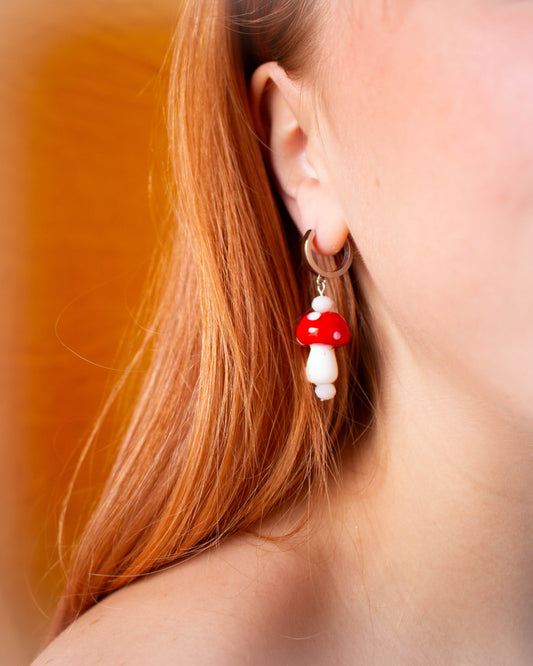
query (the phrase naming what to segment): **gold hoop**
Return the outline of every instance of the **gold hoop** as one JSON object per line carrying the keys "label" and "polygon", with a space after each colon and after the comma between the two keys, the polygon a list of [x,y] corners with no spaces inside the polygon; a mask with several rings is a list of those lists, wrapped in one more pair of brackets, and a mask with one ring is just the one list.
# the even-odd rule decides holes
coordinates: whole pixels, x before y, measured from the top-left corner
{"label": "gold hoop", "polygon": [[318,275],[328,278],[338,277],[344,274],[349,268],[352,262],[353,256],[351,238],[348,236],[347,240],[344,246],[344,251],[342,263],[335,271],[327,271],[320,268],[312,256],[312,245],[315,235],[315,230],[312,229],[307,230],[302,239],[302,253],[311,271]]}

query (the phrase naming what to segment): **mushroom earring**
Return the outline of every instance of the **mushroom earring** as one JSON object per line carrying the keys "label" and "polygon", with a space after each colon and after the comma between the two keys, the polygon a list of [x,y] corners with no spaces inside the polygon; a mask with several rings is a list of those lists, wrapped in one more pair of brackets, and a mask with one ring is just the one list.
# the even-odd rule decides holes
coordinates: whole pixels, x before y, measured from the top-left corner
{"label": "mushroom earring", "polygon": [[308,380],[315,385],[315,392],[321,401],[332,399],[337,394],[333,382],[338,378],[338,368],[335,355],[335,348],[347,344],[350,339],[350,331],[347,323],[341,315],[333,311],[334,305],[332,299],[325,295],[326,278],[338,277],[344,274],[350,267],[352,260],[352,249],[350,239],[345,244],[342,265],[335,271],[325,271],[318,266],[312,256],[312,243],[315,236],[315,229],[309,229],[302,238],[302,252],[311,271],[317,275],[316,283],[318,295],[312,300],[312,310],[305,315],[298,324],[296,331],[296,338],[300,344],[311,346],[306,366],[306,375]]}

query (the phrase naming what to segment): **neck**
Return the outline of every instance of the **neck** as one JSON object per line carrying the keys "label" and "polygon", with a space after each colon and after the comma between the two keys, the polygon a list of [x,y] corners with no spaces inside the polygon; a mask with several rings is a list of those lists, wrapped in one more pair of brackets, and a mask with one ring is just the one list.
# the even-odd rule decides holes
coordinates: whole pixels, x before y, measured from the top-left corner
{"label": "neck", "polygon": [[533,516],[532,431],[487,401],[460,389],[442,372],[433,374],[416,363],[406,348],[384,374],[374,430],[345,454],[342,480],[332,495],[327,524],[333,525],[324,542],[333,590],[343,598],[341,615],[334,621],[346,636],[354,636],[354,620],[357,624],[357,650],[381,663],[449,663],[520,664],[533,663],[533,541],[530,527]]}

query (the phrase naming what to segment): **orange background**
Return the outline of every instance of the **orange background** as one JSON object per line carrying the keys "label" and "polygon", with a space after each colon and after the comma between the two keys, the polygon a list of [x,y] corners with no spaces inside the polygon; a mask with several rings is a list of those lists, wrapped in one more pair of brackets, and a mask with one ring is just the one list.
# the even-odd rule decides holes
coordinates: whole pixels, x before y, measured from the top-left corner
{"label": "orange background", "polygon": [[[118,342],[135,306],[156,233],[148,198],[148,175],[154,151],[150,148],[161,95],[156,78],[170,40],[177,0],[0,0],[0,409],[0,664],[27,664],[39,648],[59,590],[60,574],[55,547],[59,507],[78,455],[101,404],[105,388],[118,374],[111,368]],[[74,498],[67,533],[71,533],[101,477],[98,450],[84,471]]]}

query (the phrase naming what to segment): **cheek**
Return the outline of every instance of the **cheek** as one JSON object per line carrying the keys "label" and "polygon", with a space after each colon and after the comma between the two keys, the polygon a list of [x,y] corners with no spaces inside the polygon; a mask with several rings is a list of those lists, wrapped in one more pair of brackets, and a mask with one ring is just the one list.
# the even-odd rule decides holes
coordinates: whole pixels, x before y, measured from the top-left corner
{"label": "cheek", "polygon": [[[344,61],[353,63],[352,80],[336,90],[338,151],[332,164],[351,229],[376,287],[397,324],[417,347],[448,367],[452,359],[470,380],[512,386],[533,400],[533,384],[520,386],[519,376],[533,377],[531,342],[533,338],[533,172],[533,5],[525,3],[471,14],[444,10],[436,17],[433,3],[422,3],[397,31],[386,33],[377,28],[347,40]],[[360,90],[354,90],[354,80],[363,82]]]}

